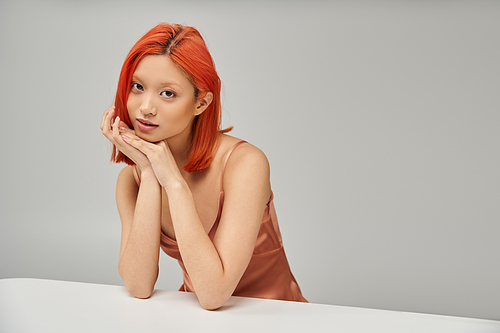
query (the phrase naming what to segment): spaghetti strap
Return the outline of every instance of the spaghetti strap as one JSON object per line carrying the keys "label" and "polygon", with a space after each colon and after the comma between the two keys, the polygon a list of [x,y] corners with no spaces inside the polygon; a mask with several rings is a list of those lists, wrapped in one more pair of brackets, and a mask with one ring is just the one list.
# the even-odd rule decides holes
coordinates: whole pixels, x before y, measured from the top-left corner
{"label": "spaghetti strap", "polygon": [[[223,178],[227,162],[228,162],[230,156],[234,150],[236,148],[240,145],[244,143],[246,143],[246,141],[242,140],[233,145],[233,146],[230,150],[226,156],[223,166],[221,174],[220,186],[221,192],[223,189]],[[132,169],[133,175],[138,186],[140,186],[141,181],[138,174],[136,164],[132,165]]]}
{"label": "spaghetti strap", "polygon": [[226,166],[227,163],[230,156],[235,149],[236,148],[240,145],[244,143],[246,143],[246,141],[242,140],[233,145],[233,146],[230,150],[226,156],[223,166],[221,174],[220,185],[220,189],[222,193],[223,189],[223,179]]}

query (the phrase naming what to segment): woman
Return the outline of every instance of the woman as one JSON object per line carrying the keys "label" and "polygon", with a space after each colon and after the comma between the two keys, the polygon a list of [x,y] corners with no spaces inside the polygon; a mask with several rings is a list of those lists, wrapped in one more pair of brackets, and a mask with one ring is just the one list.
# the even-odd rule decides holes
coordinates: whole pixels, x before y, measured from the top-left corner
{"label": "woman", "polygon": [[268,161],[262,152],[250,144],[225,134],[229,130],[220,130],[220,82],[213,61],[199,32],[192,27],[162,23],[153,28],[136,43],[128,55],[121,70],[114,106],[105,111],[101,125],[102,133],[114,144],[112,161],[129,164],[120,173],[117,180],[116,199],[122,225],[119,271],[130,294],[139,298],[148,298],[151,294],[158,276],[159,248],[178,260],[183,271],[184,283],[180,290],[194,292],[205,309],[220,308],[232,295],[306,302],[290,270],[283,248],[275,212],[269,178],[270,174]]}

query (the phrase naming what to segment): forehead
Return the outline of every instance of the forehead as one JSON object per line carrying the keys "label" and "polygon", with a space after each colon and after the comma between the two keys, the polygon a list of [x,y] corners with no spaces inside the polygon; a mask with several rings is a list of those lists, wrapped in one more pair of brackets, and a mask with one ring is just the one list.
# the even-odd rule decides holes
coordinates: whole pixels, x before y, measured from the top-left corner
{"label": "forehead", "polygon": [[151,84],[158,85],[165,83],[169,83],[176,84],[184,88],[194,88],[189,80],[186,76],[171,59],[168,55],[147,55],[139,62],[133,74],[137,78],[141,80],[147,81]]}

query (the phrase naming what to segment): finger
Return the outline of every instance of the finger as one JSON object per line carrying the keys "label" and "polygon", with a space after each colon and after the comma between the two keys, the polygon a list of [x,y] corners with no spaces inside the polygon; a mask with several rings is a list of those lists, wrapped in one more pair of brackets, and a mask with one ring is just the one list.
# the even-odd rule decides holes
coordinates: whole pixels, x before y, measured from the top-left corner
{"label": "finger", "polygon": [[163,140],[155,144],[158,147],[162,148],[162,151],[166,152],[170,152],[170,150],[168,144],[167,145],[166,141]]}
{"label": "finger", "polygon": [[114,144],[118,147],[122,147],[127,143],[124,139],[124,135],[126,135],[133,140],[138,140],[143,141],[138,137],[136,136],[134,132],[128,129],[123,130],[117,125],[119,125],[121,121],[118,115],[115,119],[115,120],[111,126],[112,130],[112,136],[114,140]]}
{"label": "finger", "polygon": [[124,122],[120,120],[119,125],[118,123],[118,128],[121,134],[122,133],[130,133],[134,135],[135,135],[135,131],[129,128],[127,124]]}
{"label": "finger", "polygon": [[124,132],[126,133],[121,133],[121,137],[123,141],[127,143],[129,145],[137,149],[139,149],[140,143],[137,137],[131,133],[130,133]]}
{"label": "finger", "polygon": [[101,124],[103,134],[110,140],[112,141],[112,136],[111,127],[112,117],[114,116],[115,112],[115,110],[113,106],[112,108],[108,109],[105,116],[103,117],[103,121],[102,126]]}
{"label": "finger", "polygon": [[123,149],[126,144],[123,139],[121,131],[118,126],[120,122],[120,118],[121,117],[117,116],[114,121],[111,125],[111,138],[110,140],[117,148],[118,149],[123,152]]}
{"label": "finger", "polygon": [[120,136],[118,125],[120,121],[120,117],[118,116],[117,116],[114,121],[112,125],[111,126],[112,131],[114,139],[118,139]]}
{"label": "finger", "polygon": [[119,127],[119,131],[120,135],[128,135],[130,138],[137,139],[135,138],[140,139],[135,132],[136,131],[127,128]]}
{"label": "finger", "polygon": [[107,119],[110,114],[112,116],[114,114],[115,108],[116,107],[112,106],[106,110],[103,114],[103,115],[100,128],[102,130],[106,128],[105,125]]}
{"label": "finger", "polygon": [[124,122],[120,120],[119,124],[119,128],[122,129],[122,128],[126,129],[130,129],[130,127]]}
{"label": "finger", "polygon": [[112,107],[111,107],[107,109],[106,109],[103,114],[101,122],[101,131],[103,128],[103,126],[106,118]]}
{"label": "finger", "polygon": [[125,133],[121,135],[122,140],[129,145],[133,147],[141,152],[145,155],[149,157],[154,146],[154,144],[147,142],[140,138],[135,135],[131,135],[131,133]]}
{"label": "finger", "polygon": [[155,144],[157,145],[164,148],[168,148],[168,146],[164,140],[161,140],[163,141],[159,141],[159,142]]}

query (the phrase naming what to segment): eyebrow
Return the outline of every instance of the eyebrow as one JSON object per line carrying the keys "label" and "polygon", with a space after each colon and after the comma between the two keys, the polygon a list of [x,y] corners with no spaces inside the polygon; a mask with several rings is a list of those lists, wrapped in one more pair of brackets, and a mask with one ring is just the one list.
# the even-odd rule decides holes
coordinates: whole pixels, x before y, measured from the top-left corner
{"label": "eyebrow", "polygon": [[[160,82],[160,85],[163,86],[170,86],[174,85],[182,89],[182,86],[179,84],[175,82],[170,82],[166,81],[164,82]],[[132,80],[145,81],[141,79],[141,78],[134,74],[132,77]]]}
{"label": "eyebrow", "polygon": [[180,87],[178,88],[182,88],[183,87],[179,84],[175,82],[161,82],[160,85],[165,86],[170,86],[174,85]]}

